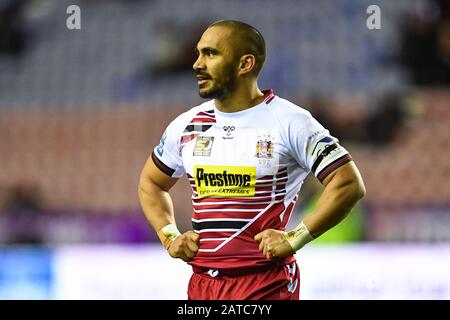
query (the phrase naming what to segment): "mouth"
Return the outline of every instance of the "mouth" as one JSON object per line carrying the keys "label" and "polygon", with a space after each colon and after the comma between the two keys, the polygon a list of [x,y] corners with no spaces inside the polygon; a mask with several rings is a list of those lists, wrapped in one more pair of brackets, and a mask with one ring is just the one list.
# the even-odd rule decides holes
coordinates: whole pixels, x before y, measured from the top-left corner
{"label": "mouth", "polygon": [[197,81],[199,86],[204,86],[210,79],[209,77],[202,75],[197,75],[196,78],[197,76]]}
{"label": "mouth", "polygon": [[199,86],[203,86],[210,80],[208,79],[204,79],[202,80],[198,80],[198,84]]}

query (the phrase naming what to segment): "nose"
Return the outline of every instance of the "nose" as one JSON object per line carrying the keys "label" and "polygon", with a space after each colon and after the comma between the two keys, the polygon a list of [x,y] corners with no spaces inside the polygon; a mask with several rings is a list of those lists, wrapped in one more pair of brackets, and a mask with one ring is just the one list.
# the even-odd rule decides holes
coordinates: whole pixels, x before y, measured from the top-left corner
{"label": "nose", "polygon": [[203,70],[207,69],[206,68],[206,67],[204,63],[201,55],[200,54],[195,62],[194,61],[193,67],[194,71]]}

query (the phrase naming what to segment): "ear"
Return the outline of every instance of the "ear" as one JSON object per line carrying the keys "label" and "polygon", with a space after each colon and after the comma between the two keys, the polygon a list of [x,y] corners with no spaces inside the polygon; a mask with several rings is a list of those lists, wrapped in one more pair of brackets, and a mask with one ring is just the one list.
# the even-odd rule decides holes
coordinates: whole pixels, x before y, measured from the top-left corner
{"label": "ear", "polygon": [[250,54],[246,54],[241,57],[239,61],[238,72],[239,75],[245,75],[250,73],[254,68],[256,64],[256,60],[254,55]]}

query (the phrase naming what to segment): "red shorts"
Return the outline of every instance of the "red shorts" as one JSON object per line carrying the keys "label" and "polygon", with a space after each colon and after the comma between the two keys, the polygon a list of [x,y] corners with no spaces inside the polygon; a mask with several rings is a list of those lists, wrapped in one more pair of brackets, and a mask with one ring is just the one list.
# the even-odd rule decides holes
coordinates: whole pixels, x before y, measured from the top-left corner
{"label": "red shorts", "polygon": [[299,292],[300,280],[299,269],[296,263],[294,262],[288,265],[281,265],[265,271],[252,273],[238,276],[229,276],[218,274],[216,270],[212,270],[202,273],[194,273],[189,281],[188,292],[188,299],[191,300],[299,300]]}

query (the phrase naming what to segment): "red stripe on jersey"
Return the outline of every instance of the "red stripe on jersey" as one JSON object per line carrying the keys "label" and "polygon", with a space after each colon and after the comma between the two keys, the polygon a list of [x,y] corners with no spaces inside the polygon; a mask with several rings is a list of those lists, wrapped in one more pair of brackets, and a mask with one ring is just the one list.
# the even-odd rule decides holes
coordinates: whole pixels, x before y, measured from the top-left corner
{"label": "red stripe on jersey", "polygon": [[266,102],[266,104],[269,104],[275,97],[275,95],[272,95]]}
{"label": "red stripe on jersey", "polygon": [[287,223],[288,223],[289,219],[296,202],[297,196],[296,196],[292,202],[289,205],[284,214],[283,219],[281,223],[281,230],[284,231],[285,231]]}
{"label": "red stripe on jersey", "polygon": [[285,196],[285,194],[283,194],[275,196],[275,200],[278,201],[279,200],[283,200]]}
{"label": "red stripe on jersey", "polygon": [[227,211],[218,211],[196,212],[194,211],[192,214],[192,218],[197,220],[206,219],[252,219],[260,212],[235,211],[237,212]]}
{"label": "red stripe on jersey", "polygon": [[258,179],[256,180],[256,184],[266,184],[276,182],[281,182],[287,180],[287,175],[286,175],[282,177],[273,177],[273,175],[270,179],[266,179],[262,180]]}
{"label": "red stripe on jersey", "polygon": [[277,184],[276,187],[276,189],[274,190],[278,191],[285,190],[286,184],[286,183],[282,184]]}
{"label": "red stripe on jersey", "polygon": [[317,176],[317,177],[321,182],[333,171],[339,167],[347,163],[348,162],[352,161],[352,157],[348,154],[345,155],[338,159],[333,162],[321,171]]}
{"label": "red stripe on jersey", "polygon": [[256,179],[256,182],[270,180],[268,181],[273,180],[273,175],[266,175],[268,176],[264,176]]}
{"label": "red stripe on jersey", "polygon": [[[200,239],[209,238],[228,238],[232,236],[232,235],[236,233],[236,231],[205,231],[200,233]],[[205,230],[207,230],[206,228]]]}
{"label": "red stripe on jersey", "polygon": [[[255,190],[255,194],[254,197],[250,197],[251,198],[258,197],[270,197],[272,194],[272,187],[270,187],[270,190]],[[192,190],[195,196],[197,196],[197,189],[196,187],[192,187]],[[281,186],[279,190],[277,189],[275,190],[279,193],[284,190]],[[211,198],[216,196],[210,196],[207,198]],[[245,197],[245,198],[249,198],[249,197]],[[218,197],[220,197],[219,195]]]}
{"label": "red stripe on jersey", "polygon": [[[256,193],[255,196],[251,197],[240,197],[239,200],[235,200],[233,201],[246,202],[262,202],[271,201],[272,197],[272,192],[263,192],[261,193]],[[208,199],[206,200],[213,199],[230,199],[225,197],[215,198],[210,197],[202,198],[198,198],[198,194],[193,192],[192,197],[193,201],[199,199]],[[281,190],[277,190],[273,195],[277,196],[278,195],[285,195],[287,190],[283,189]],[[265,200],[265,199],[269,199],[270,200]],[[236,199],[238,198],[234,198],[232,199]],[[228,204],[224,204],[225,206]]]}
{"label": "red stripe on jersey", "polygon": [[[192,201],[197,203],[199,201],[203,199],[207,202],[211,199],[211,202],[231,201],[234,202],[257,202],[268,201],[263,199],[267,198],[270,198],[272,195],[272,191],[259,191],[255,192],[255,195],[250,197],[234,197],[232,198],[224,196],[217,196],[199,197],[197,192],[194,187],[192,191],[192,198],[191,196]],[[282,190],[277,190],[276,194],[282,193],[286,191],[285,189],[280,189]]]}
{"label": "red stripe on jersey", "polygon": [[269,185],[271,186],[256,186],[255,191],[272,191],[273,187],[274,186]]}
{"label": "red stripe on jersey", "polygon": [[[191,120],[189,125],[191,125],[196,123],[214,123],[216,122],[214,113],[211,114],[201,111]],[[186,135],[182,136],[180,140],[180,147],[181,149],[185,146],[184,145],[188,143],[194,139],[200,134],[198,133],[192,133],[194,134]],[[202,129],[201,131],[205,132],[208,129]],[[209,124],[207,128],[211,127]],[[200,128],[203,127],[199,124]]]}
{"label": "red stripe on jersey", "polygon": [[[275,175],[268,175],[256,178],[256,184],[264,182],[265,183],[267,183],[269,181],[276,181],[282,178],[288,177],[287,176],[287,171],[285,167],[278,172],[277,173],[275,177],[273,176]],[[194,177],[189,174],[186,173],[186,175],[190,182],[194,182],[195,181]]]}
{"label": "red stripe on jersey", "polygon": [[264,102],[268,100],[266,99],[268,99],[274,95],[273,92],[273,90],[271,89],[265,89],[267,90],[262,90],[262,92],[264,95]]}
{"label": "red stripe on jersey", "polygon": [[[240,199],[255,199],[255,201],[260,201],[259,197],[267,197],[272,196],[272,189],[271,187],[270,191],[264,190],[257,190],[255,191],[255,195],[251,197],[240,197]],[[279,186],[281,187],[275,189],[275,194],[279,194],[285,192],[286,190],[283,186]],[[193,187],[193,196],[196,200],[198,198],[198,194],[196,189],[197,188]],[[227,198],[229,197],[224,197],[216,196],[219,198]],[[207,198],[211,198],[212,196],[211,197],[207,197]]]}
{"label": "red stripe on jersey", "polygon": [[[275,182],[278,182],[276,183],[278,185],[286,184],[287,180],[287,179],[282,178],[286,181],[282,181],[274,180],[275,181],[270,183],[269,180],[265,181],[257,182],[255,185],[256,188],[260,188],[269,187],[275,185]],[[195,187],[196,185],[194,180],[189,179],[189,184],[192,186],[190,187]],[[218,184],[217,186],[219,186]]]}
{"label": "red stripe on jersey", "polygon": [[260,198],[246,197],[235,197],[231,198],[219,197],[214,197],[200,198],[192,197],[192,201],[196,203],[207,202],[221,202],[225,201],[242,202],[262,202],[271,201],[273,197],[269,196],[264,196]]}
{"label": "red stripe on jersey", "polygon": [[215,115],[213,112],[212,114],[201,111],[195,116],[203,116],[215,119]]}
{"label": "red stripe on jersey", "polygon": [[175,170],[171,168],[166,165],[158,158],[157,157],[153,151],[151,155],[151,156],[154,163],[160,170],[169,176],[172,176],[175,171]]}
{"label": "red stripe on jersey", "polygon": [[[263,192],[265,193],[261,193],[254,195],[258,197],[260,197],[258,196],[265,197],[272,196],[272,192]],[[284,190],[279,190],[282,191]],[[282,192],[277,192],[280,193]]]}
{"label": "red stripe on jersey", "polygon": [[190,124],[201,123],[214,123],[216,122],[215,118],[205,117],[201,118],[197,117],[193,119],[192,119],[190,123]]}
{"label": "red stripe on jersey", "polygon": [[224,204],[210,204],[212,205],[196,204],[194,202],[194,209],[197,210],[206,210],[211,209],[209,210],[220,209],[237,209],[235,210],[244,209],[260,209],[260,210],[264,209],[267,205],[268,204],[234,204],[230,203]]}
{"label": "red stripe on jersey", "polygon": [[[261,186],[256,185],[255,190],[256,191],[260,192],[261,191],[270,191],[270,193],[273,189],[273,186],[276,186],[276,190],[280,190],[284,188],[286,186],[286,182],[282,182],[284,183],[274,184],[268,184]],[[196,186],[194,183],[190,183],[192,190],[196,192],[197,191]],[[218,187],[220,187],[219,185]]]}
{"label": "red stripe on jersey", "polygon": [[250,225],[249,230],[254,232],[255,234],[267,229],[274,229],[279,230],[281,226],[281,222],[279,217],[285,209],[285,204],[281,201],[275,204],[268,210],[263,214],[255,221]]}
{"label": "red stripe on jersey", "polygon": [[198,134],[191,134],[189,135],[185,135],[181,137],[181,145],[183,145],[189,142],[195,138]]}
{"label": "red stripe on jersey", "polygon": [[275,183],[267,184],[256,185],[256,189],[258,192],[259,188],[269,187],[272,188],[274,186],[282,186],[286,184],[286,182],[280,182],[276,184]]}
{"label": "red stripe on jersey", "polygon": [[208,241],[200,241],[199,244],[199,249],[204,250],[212,250],[216,248],[222,243],[226,240],[220,239],[222,240]]}
{"label": "red stripe on jersey", "polygon": [[276,178],[278,179],[282,178],[287,177],[287,170],[282,172],[277,173]]}

